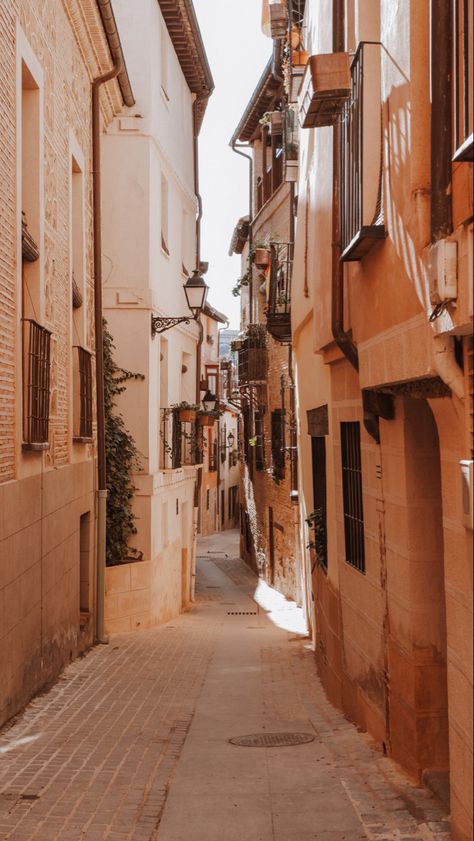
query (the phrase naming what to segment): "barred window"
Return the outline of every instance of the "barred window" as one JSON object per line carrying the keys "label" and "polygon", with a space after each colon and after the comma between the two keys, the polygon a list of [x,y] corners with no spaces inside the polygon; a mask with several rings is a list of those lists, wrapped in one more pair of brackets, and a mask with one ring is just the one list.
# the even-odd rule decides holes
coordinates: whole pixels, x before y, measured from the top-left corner
{"label": "barred window", "polygon": [[24,405],[23,432],[25,445],[47,444],[49,432],[50,376],[50,355],[51,335],[49,331],[32,320],[25,320],[24,325]]}
{"label": "barred window", "polygon": [[280,481],[284,479],[285,473],[285,457],[284,453],[285,443],[285,409],[272,410],[271,417],[271,445],[273,472],[273,477],[275,481]]}
{"label": "barred window", "polygon": [[341,441],[343,493],[345,544],[346,562],[360,571],[365,572],[364,526],[360,438],[360,422],[342,422],[341,427]]}

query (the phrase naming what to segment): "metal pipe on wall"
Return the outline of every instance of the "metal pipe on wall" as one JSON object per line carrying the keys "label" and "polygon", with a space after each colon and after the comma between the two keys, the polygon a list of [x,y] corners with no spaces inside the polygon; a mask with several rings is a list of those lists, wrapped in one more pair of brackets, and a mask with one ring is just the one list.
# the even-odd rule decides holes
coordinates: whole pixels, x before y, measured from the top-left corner
{"label": "metal pipe on wall", "polygon": [[118,76],[122,67],[122,62],[119,57],[110,71],[92,81],[92,177],[93,199],[93,236],[94,306],[96,365],[97,446],[98,478],[97,535],[97,581],[96,604],[96,639],[103,643],[109,642],[104,630],[105,574],[106,556],[106,510],[107,488],[105,438],[104,377],[102,293],[102,241],[101,200],[100,87]]}
{"label": "metal pipe on wall", "polygon": [[[252,226],[253,220],[253,156],[242,151],[242,149],[251,149],[252,147],[248,144],[238,144],[235,138],[233,138],[230,144],[233,151],[249,161],[249,231],[248,240],[249,254],[251,253],[253,246],[253,228]],[[253,284],[252,269],[249,285],[249,321],[253,322]]]}

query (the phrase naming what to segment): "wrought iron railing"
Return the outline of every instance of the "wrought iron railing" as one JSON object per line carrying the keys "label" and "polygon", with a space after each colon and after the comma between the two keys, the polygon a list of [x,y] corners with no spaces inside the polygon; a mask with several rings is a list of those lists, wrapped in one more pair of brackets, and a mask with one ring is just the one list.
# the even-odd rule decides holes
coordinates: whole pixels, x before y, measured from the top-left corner
{"label": "wrought iron railing", "polygon": [[266,331],[264,325],[256,324],[252,324],[248,326],[246,334],[241,342],[241,347],[238,353],[238,367],[239,385],[242,386],[250,383],[265,382],[267,378],[268,363],[267,352]]}
{"label": "wrought iron railing", "polygon": [[180,420],[180,410],[175,407],[161,409],[160,437],[161,441],[161,469],[176,469],[186,466],[201,464],[203,456],[203,439],[202,428],[197,421],[188,422]]}
{"label": "wrought iron railing", "polygon": [[292,256],[293,248],[291,243],[271,243],[271,263],[269,296],[266,313],[267,323],[267,329],[274,338],[282,342],[291,342],[291,291],[292,269]]}
{"label": "wrought iron railing", "polygon": [[49,435],[50,371],[51,332],[32,320],[25,320],[23,337],[24,357],[23,380],[24,388],[23,439],[25,444],[47,444]]}
{"label": "wrought iron railing", "polygon": [[340,220],[342,260],[360,260],[376,241],[385,238],[383,205],[382,152],[382,129],[380,91],[380,45],[370,43],[361,43],[356,51],[351,67],[351,96],[344,106],[341,130],[341,216]]}
{"label": "wrought iron railing", "polygon": [[75,382],[74,397],[77,402],[77,411],[75,411],[75,438],[84,439],[92,439],[93,407],[92,384],[92,356],[87,350],[78,346],[73,349],[76,353],[76,358],[74,361],[74,378]]}

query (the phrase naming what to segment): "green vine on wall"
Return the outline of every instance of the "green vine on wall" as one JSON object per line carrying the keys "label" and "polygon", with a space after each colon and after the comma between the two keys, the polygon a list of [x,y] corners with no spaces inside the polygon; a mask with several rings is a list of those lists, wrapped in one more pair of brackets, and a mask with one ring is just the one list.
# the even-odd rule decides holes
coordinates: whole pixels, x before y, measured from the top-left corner
{"label": "green vine on wall", "polygon": [[116,565],[133,559],[140,560],[143,554],[128,546],[129,538],[136,533],[135,518],[132,509],[132,500],[135,489],[132,478],[133,471],[140,467],[137,449],[133,437],[126,428],[122,417],[116,410],[116,397],[125,391],[126,387],[125,383],[129,380],[145,379],[144,375],[133,373],[118,367],[113,360],[114,343],[105,320],[103,320],[105,434],[107,482],[107,525],[106,562],[108,566]]}

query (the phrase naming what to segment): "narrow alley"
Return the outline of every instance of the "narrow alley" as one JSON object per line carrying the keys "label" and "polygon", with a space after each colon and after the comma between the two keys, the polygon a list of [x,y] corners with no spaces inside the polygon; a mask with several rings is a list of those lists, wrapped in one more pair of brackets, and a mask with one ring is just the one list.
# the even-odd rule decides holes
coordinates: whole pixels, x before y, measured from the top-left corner
{"label": "narrow alley", "polygon": [[[360,840],[437,841],[450,838],[448,819],[436,797],[416,786],[362,734],[328,703],[316,674],[314,657],[308,640],[301,632],[301,611],[262,584],[238,558],[238,532],[232,531],[202,539],[198,545],[199,556],[196,601],[191,610],[159,628],[112,636],[108,645],[98,646],[71,664],[53,686],[35,698],[21,715],[0,733],[0,840],[5,841],[206,841],[353,841]],[[308,734],[309,742],[292,746],[246,747],[229,743],[231,739],[257,734],[272,742],[270,734]]]}

